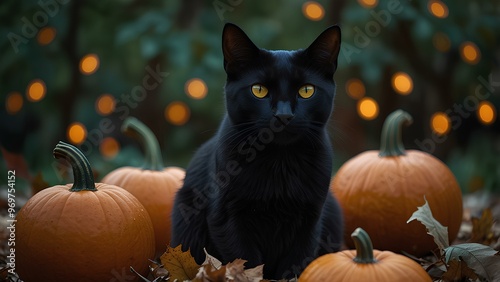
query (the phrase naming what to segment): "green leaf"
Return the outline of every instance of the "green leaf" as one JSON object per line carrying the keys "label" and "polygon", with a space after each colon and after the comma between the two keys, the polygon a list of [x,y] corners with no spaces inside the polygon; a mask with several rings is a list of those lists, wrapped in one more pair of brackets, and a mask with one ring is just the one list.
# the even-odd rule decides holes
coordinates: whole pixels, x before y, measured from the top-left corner
{"label": "green leaf", "polygon": [[445,260],[447,264],[453,259],[466,261],[467,266],[474,270],[476,274],[489,281],[499,281],[500,277],[500,257],[497,251],[485,245],[474,243],[468,243],[464,244],[461,244],[448,247],[445,250]]}
{"label": "green leaf", "polygon": [[422,223],[427,229],[427,233],[433,237],[435,242],[439,248],[441,252],[446,248],[449,247],[448,231],[447,228],[442,225],[433,217],[432,212],[429,205],[427,201],[424,196],[425,204],[417,209],[412,215],[407,222],[408,223],[416,219]]}

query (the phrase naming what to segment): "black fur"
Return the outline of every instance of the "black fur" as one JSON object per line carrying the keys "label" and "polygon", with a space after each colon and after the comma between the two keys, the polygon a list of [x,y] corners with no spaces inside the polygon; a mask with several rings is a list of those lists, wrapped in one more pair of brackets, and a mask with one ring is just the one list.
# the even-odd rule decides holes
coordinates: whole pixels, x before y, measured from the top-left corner
{"label": "black fur", "polygon": [[[286,51],[269,51],[257,48],[240,28],[232,24],[226,24],[223,34],[224,67],[227,74],[225,93],[227,112],[216,135],[199,149],[189,165],[183,187],[177,194],[173,212],[173,224],[172,247],[182,244],[184,250],[190,249],[198,263],[202,263],[205,257],[203,250],[227,263],[237,258],[245,259],[247,268],[264,263],[264,277],[270,279],[290,278],[300,274],[304,267],[318,255],[339,250],[341,242],[342,226],[341,210],[329,190],[332,165],[332,150],[325,127],[332,111],[335,89],[334,77],[340,45],[340,28],[336,26],[328,28],[306,50]],[[251,85],[259,83],[269,88],[269,95],[261,100],[251,93]],[[312,97],[305,99],[298,96],[298,89],[305,84],[313,84],[317,90]]]}

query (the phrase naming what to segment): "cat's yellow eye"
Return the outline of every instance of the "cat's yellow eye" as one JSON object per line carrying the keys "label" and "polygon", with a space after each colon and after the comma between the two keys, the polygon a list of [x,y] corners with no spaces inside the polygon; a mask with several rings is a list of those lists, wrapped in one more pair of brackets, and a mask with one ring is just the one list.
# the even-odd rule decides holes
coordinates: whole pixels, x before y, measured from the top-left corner
{"label": "cat's yellow eye", "polygon": [[258,98],[262,98],[266,97],[268,93],[268,89],[264,86],[260,84],[256,84],[252,85],[252,91],[253,95],[257,97]]}
{"label": "cat's yellow eye", "polygon": [[315,92],[315,88],[313,85],[307,84],[300,88],[298,92],[300,96],[301,97],[306,99],[311,97],[314,93]]}

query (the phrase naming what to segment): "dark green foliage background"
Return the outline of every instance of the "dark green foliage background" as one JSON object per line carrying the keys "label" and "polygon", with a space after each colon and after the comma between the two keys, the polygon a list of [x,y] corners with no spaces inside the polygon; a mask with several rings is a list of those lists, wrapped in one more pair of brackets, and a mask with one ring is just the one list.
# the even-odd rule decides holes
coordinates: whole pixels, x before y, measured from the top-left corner
{"label": "dark green foliage background", "polygon": [[[455,173],[464,192],[485,189],[500,191],[500,121],[488,126],[479,125],[474,110],[465,118],[453,111],[455,105],[462,105],[474,95],[480,77],[490,81],[491,91],[487,98],[500,111],[500,1],[473,0],[469,1],[445,1],[449,8],[449,16],[444,19],[435,18],[428,12],[427,1],[381,0],[374,9],[365,9],[355,0],[318,1],[325,7],[326,17],[318,22],[307,20],[300,11],[304,1],[219,0],[151,1],[138,0],[104,1],[60,1],[40,0],[41,3],[56,3],[57,10],[46,25],[56,27],[56,39],[47,46],[40,46],[33,37],[14,47],[8,34],[23,35],[24,18],[33,24],[33,16],[43,9],[37,0],[5,0],[0,3],[0,112],[1,146],[10,151],[23,154],[32,175],[41,172],[49,185],[70,182],[71,178],[62,173],[65,169],[52,158],[52,150],[58,140],[66,140],[66,127],[74,121],[82,122],[90,133],[98,129],[100,121],[110,118],[115,129],[101,136],[97,131],[89,137],[99,140],[103,137],[113,136],[121,143],[121,150],[118,156],[108,161],[100,155],[97,143],[84,149],[98,175],[98,179],[114,168],[126,165],[140,166],[143,156],[137,143],[118,131],[125,116],[135,116],[148,125],[159,138],[166,165],[186,166],[197,147],[214,133],[224,112],[223,93],[225,74],[222,66],[221,33],[225,21],[234,22],[242,27],[258,46],[270,49],[294,49],[307,47],[324,28],[337,23],[342,26],[343,45],[335,78],[338,85],[335,110],[329,128],[334,146],[336,169],[348,159],[365,150],[378,148],[380,130],[385,116],[399,107],[413,115],[414,123],[403,132],[406,148],[424,149],[417,144],[434,137],[428,123],[433,112],[450,110],[454,127],[447,136],[434,139],[431,153],[446,162]],[[135,86],[141,85],[148,66],[170,73],[157,88],[147,92],[146,98],[129,109],[130,113],[117,112],[105,118],[95,112],[95,101],[102,93],[110,93],[119,101],[123,95],[130,95]],[[363,121],[356,113],[356,101],[346,95],[345,84],[349,78],[360,78],[365,84],[368,96],[378,100],[381,114],[373,121]],[[47,85],[47,95],[42,101],[34,103],[26,101],[21,112],[9,116],[5,110],[5,98],[12,90],[24,94],[29,81],[36,78],[42,79]],[[191,119],[183,126],[170,125],[165,119],[163,112],[167,104],[173,101],[184,101],[191,109]],[[414,89],[410,96],[398,96],[391,87],[390,78],[397,70],[407,72],[413,79]],[[184,82],[197,76],[207,83],[209,89],[207,97],[201,100],[193,100],[184,93]],[[465,63],[460,59],[459,46],[466,41],[473,41],[481,51],[481,60],[476,66]],[[100,59],[100,67],[94,75],[86,76],[79,73],[78,62],[87,53],[97,53]],[[449,36],[451,49],[444,53],[437,51],[431,40],[437,31]],[[389,5],[400,5],[400,13],[389,13]],[[390,16],[381,23],[375,15]],[[7,171],[6,162],[0,162],[1,171]],[[29,184],[20,179],[20,184]]]}

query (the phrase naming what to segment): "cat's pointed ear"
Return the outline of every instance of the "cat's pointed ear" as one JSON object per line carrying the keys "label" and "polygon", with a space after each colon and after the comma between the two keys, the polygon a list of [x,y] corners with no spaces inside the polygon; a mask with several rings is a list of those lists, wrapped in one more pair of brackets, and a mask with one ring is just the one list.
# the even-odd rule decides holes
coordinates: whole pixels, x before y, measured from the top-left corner
{"label": "cat's pointed ear", "polygon": [[224,67],[227,72],[228,68],[233,66],[238,67],[244,66],[246,62],[252,62],[256,57],[259,53],[259,49],[255,45],[244,32],[244,31],[237,26],[230,23],[226,23],[224,27],[222,38],[222,45],[224,60]]}
{"label": "cat's pointed ear", "polygon": [[310,46],[306,49],[306,53],[309,58],[313,60],[316,65],[324,67],[328,70],[332,69],[332,73],[336,71],[337,65],[337,61],[338,55],[340,51],[341,37],[341,30],[339,26],[335,25],[328,28],[320,34]]}

